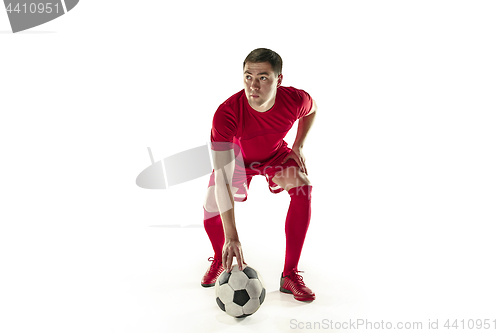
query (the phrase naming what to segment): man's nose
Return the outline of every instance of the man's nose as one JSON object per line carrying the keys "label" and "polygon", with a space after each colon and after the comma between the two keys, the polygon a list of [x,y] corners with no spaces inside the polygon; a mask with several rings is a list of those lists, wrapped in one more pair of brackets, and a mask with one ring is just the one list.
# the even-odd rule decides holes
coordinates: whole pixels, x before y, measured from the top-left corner
{"label": "man's nose", "polygon": [[260,88],[260,82],[257,80],[253,80],[251,86],[252,89],[255,90]]}

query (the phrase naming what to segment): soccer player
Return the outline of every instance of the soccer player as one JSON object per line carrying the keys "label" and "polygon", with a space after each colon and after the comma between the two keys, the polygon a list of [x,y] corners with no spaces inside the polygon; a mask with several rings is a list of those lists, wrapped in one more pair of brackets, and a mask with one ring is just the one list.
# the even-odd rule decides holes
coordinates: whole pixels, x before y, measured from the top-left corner
{"label": "soccer player", "polygon": [[[286,245],[285,263],[280,282],[280,291],[292,294],[298,301],[313,301],[316,295],[305,284],[297,269],[298,263],[311,217],[311,195],[312,185],[308,179],[304,155],[302,151],[305,139],[313,123],[317,109],[315,101],[305,91],[290,87],[282,86],[282,59],[276,52],[262,47],[252,51],[245,59],[243,65],[243,75],[244,89],[232,96],[219,106],[213,117],[211,137],[214,170],[211,175],[204,203],[204,226],[215,252],[214,257],[209,258],[211,265],[203,277],[201,284],[205,287],[213,286],[217,278],[224,270],[230,271],[234,256],[240,269],[245,262],[235,223],[234,208],[234,201],[245,201],[252,176],[261,175],[266,177],[270,191],[276,194],[286,189],[291,199],[285,223]],[[291,149],[283,139],[296,121],[299,120],[296,138]]]}

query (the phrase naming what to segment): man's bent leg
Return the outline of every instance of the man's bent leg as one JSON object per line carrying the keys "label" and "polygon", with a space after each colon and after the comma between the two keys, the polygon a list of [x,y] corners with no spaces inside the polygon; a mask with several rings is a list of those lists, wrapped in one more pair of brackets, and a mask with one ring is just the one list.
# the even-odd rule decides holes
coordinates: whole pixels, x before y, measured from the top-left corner
{"label": "man's bent leg", "polygon": [[306,176],[295,167],[289,167],[273,177],[273,181],[288,191],[291,199],[290,204],[285,223],[286,245],[286,250],[284,270],[280,282],[280,291],[288,293],[293,293],[296,299],[302,301],[311,301],[315,299],[315,295],[303,282],[302,278],[298,273],[297,267],[310,221],[311,215],[311,198],[312,186]]}
{"label": "man's bent leg", "polygon": [[311,215],[311,196],[312,186],[304,173],[301,172],[298,167],[291,166],[275,174],[272,180],[283,188],[288,191],[291,199],[285,223],[286,243],[286,251],[284,271],[285,275],[295,269],[296,270],[310,221]]}
{"label": "man's bent leg", "polygon": [[288,192],[291,198],[285,224],[286,244],[286,252],[284,270],[284,275],[286,275],[297,268],[307,231],[310,223],[311,213],[311,197],[312,185],[303,185],[297,187],[291,188]]}

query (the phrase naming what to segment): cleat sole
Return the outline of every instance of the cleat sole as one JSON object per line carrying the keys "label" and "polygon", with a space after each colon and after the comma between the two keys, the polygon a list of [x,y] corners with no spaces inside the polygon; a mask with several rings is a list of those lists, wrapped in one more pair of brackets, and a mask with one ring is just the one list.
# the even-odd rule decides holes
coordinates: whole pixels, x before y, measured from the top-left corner
{"label": "cleat sole", "polygon": [[280,287],[279,291],[280,289],[280,293],[281,292],[289,294],[292,294],[292,291],[285,289],[282,287]]}
{"label": "cleat sole", "polygon": [[[311,296],[303,296],[305,297],[295,296],[294,294],[294,298],[299,301],[306,302],[311,302],[315,300],[315,295]],[[285,293],[289,294],[293,294],[293,292],[289,290],[285,289],[282,287],[280,287],[279,291]]]}

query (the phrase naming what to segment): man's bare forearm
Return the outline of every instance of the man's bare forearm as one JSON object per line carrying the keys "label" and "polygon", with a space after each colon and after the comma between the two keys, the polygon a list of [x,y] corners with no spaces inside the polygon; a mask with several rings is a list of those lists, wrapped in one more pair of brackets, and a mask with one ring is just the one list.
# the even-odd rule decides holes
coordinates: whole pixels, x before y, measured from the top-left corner
{"label": "man's bare forearm", "polygon": [[304,144],[307,135],[314,122],[314,117],[315,119],[316,112],[313,113],[300,119],[299,120],[296,138],[293,147],[302,148]]}
{"label": "man's bare forearm", "polygon": [[230,239],[239,240],[237,231],[235,223],[234,206],[234,199],[229,184],[215,184],[215,196],[223,224],[225,237],[226,241]]}

